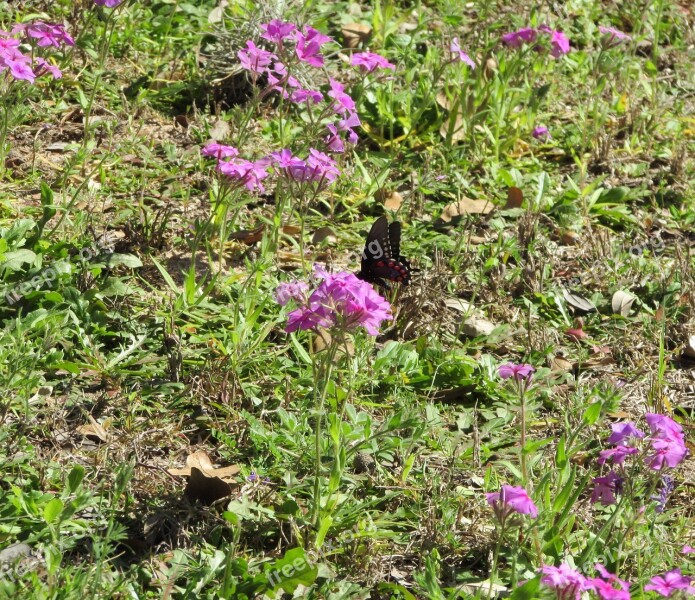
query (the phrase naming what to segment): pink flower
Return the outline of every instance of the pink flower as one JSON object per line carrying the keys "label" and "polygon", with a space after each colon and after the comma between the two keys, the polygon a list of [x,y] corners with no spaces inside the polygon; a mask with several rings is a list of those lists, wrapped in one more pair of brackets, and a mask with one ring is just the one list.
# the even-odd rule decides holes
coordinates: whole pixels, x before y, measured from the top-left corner
{"label": "pink flower", "polygon": [[327,95],[335,100],[332,106],[333,110],[338,113],[354,113],[356,110],[355,102],[348,94],[344,92],[344,85],[343,85],[329,77],[329,81],[331,89]]}
{"label": "pink flower", "polygon": [[668,416],[651,413],[646,413],[645,419],[650,428],[651,432],[658,437],[660,435],[667,435],[669,436],[673,434],[678,435],[682,434],[683,430],[680,425]]}
{"label": "pink flower", "polygon": [[201,151],[201,155],[208,157],[214,157],[220,160],[224,158],[233,158],[238,156],[239,152],[236,148],[226,145],[220,144],[216,142],[213,142],[206,145]]}
{"label": "pink flower", "polygon": [[279,169],[290,169],[298,167],[305,167],[306,163],[302,160],[293,156],[291,150],[287,149],[283,149],[282,151],[271,153],[271,157],[274,161],[275,166]]}
{"label": "pink flower", "polygon": [[690,554],[695,553],[695,548],[692,547],[692,546],[685,544],[687,545],[684,545],[681,551],[684,554]]}
{"label": "pink flower", "polygon": [[117,6],[123,2],[123,0],[94,0],[95,4],[102,6],[106,6],[108,8],[113,8]]}
{"label": "pink flower", "polygon": [[296,25],[288,22],[284,22],[278,19],[272,19],[269,23],[260,25],[261,30],[264,32],[261,36],[262,38],[272,42],[279,43],[293,34],[297,29]]}
{"label": "pink flower", "polygon": [[243,68],[257,74],[261,74],[267,72],[272,61],[278,58],[272,53],[257,47],[252,40],[248,40],[246,44],[246,49],[240,49],[237,55]]}
{"label": "pink flower", "polygon": [[660,470],[665,467],[674,468],[683,461],[688,453],[687,449],[683,442],[677,439],[670,439],[650,438],[650,442],[652,446],[652,453],[645,459],[649,467],[654,470]]}
{"label": "pink flower", "polygon": [[62,77],[62,71],[57,67],[51,64],[41,57],[37,57],[35,62],[38,68],[37,75],[41,75],[45,72],[50,72],[54,79],[58,79]]}
{"label": "pink flower", "polygon": [[527,514],[534,518],[538,516],[538,511],[535,505],[524,488],[506,485],[503,485],[499,493],[486,493],[487,501],[493,508],[499,519],[502,520],[508,515],[514,512],[521,514]]}
{"label": "pink flower", "polygon": [[338,133],[338,130],[336,126],[328,123],[327,128],[329,130],[330,134],[324,138],[324,143],[326,144],[327,148],[334,152],[339,153],[344,152],[344,145],[343,141]]}
{"label": "pink flower", "polygon": [[631,422],[623,422],[619,423],[615,423],[611,426],[612,432],[608,438],[607,443],[619,445],[627,445],[631,438],[641,439],[645,437],[645,433],[640,430]]}
{"label": "pink flower", "polygon": [[356,112],[352,112],[347,115],[348,116],[338,122],[338,129],[341,131],[347,132],[347,140],[352,144],[356,144],[359,138],[353,129],[360,126],[361,122]]}
{"label": "pink flower", "polygon": [[557,58],[570,52],[570,40],[562,31],[551,31],[551,55],[556,58]]}
{"label": "pink flower", "polygon": [[689,577],[682,575],[681,570],[677,568],[660,575],[655,576],[650,579],[650,584],[645,585],[644,591],[654,591],[664,597],[670,597],[675,591],[684,590],[686,594],[690,595],[695,594],[695,588],[691,585],[693,581]]}
{"label": "pink flower", "polygon": [[321,182],[325,181],[332,182],[340,175],[340,171],[338,170],[336,161],[324,153],[312,148],[309,151],[310,155],[306,162],[308,167],[314,171],[313,180]]}
{"label": "pink flower", "polygon": [[599,31],[607,37],[607,42],[609,46],[613,46],[618,45],[624,41],[626,42],[632,40],[631,36],[623,32],[612,27],[599,26]]}
{"label": "pink flower", "polygon": [[392,319],[390,304],[375,291],[370,284],[359,279],[352,273],[329,274],[323,268],[316,266],[315,275],[322,280],[315,291],[310,295],[305,305],[291,312],[288,316],[288,322],[285,329],[288,333],[301,329],[314,329],[318,327],[332,327],[336,326],[346,329],[362,327],[371,335],[378,335],[380,326],[383,321]]}
{"label": "pink flower", "polygon": [[[543,125],[540,125],[533,129],[532,136],[536,139],[548,139],[551,137],[549,131],[547,127]],[[569,331],[565,333],[569,333]]]}
{"label": "pink flower", "polygon": [[508,379],[513,377],[516,381],[520,381],[530,379],[535,369],[534,367],[528,364],[520,364],[508,363],[498,368],[498,373],[502,379]]}
{"label": "pink flower", "polygon": [[39,21],[26,26],[26,34],[30,37],[38,40],[37,45],[41,47],[45,47],[49,46],[60,47],[61,43],[70,46],[74,46],[74,40],[66,31],[64,26],[56,24],[48,24]]}
{"label": "pink flower", "polygon": [[537,32],[534,28],[523,28],[513,32],[502,35],[502,41],[507,45],[514,48],[519,48],[525,43],[530,43],[536,40]]}
{"label": "pink flower", "polygon": [[602,477],[593,478],[594,487],[591,499],[593,503],[599,502],[603,505],[608,506],[616,503],[616,499],[615,494],[621,492],[623,480],[614,471],[610,471],[606,476]]}
{"label": "pink flower", "polygon": [[395,70],[395,65],[391,63],[384,57],[378,54],[369,52],[353,53],[351,59],[351,65],[359,67],[362,72],[372,72],[378,68]]}
{"label": "pink flower", "polygon": [[276,300],[281,306],[285,306],[291,298],[299,302],[305,301],[307,292],[309,288],[308,284],[306,282],[298,281],[288,282],[279,284],[276,290]]}
{"label": "pink flower", "polygon": [[556,590],[557,596],[563,600],[568,600],[573,597],[577,600],[580,600],[582,592],[590,588],[589,580],[583,575],[570,567],[566,563],[562,563],[559,567],[545,565],[541,567],[541,571],[544,575],[541,579],[541,583],[552,589]]}
{"label": "pink flower", "polygon": [[13,77],[18,80],[25,80],[34,83],[36,75],[28,64],[29,59],[20,53],[18,52],[11,54],[8,52],[0,53],[0,72],[8,68]]}
{"label": "pink flower", "polygon": [[473,70],[476,66],[475,62],[471,59],[469,55],[461,49],[458,38],[454,37],[451,42],[450,47],[450,51],[454,57],[460,61],[468,65]]}
{"label": "pink flower", "polygon": [[233,159],[229,161],[220,160],[217,165],[217,170],[224,175],[245,185],[249,191],[253,191],[257,190],[263,193],[265,189],[261,182],[264,179],[268,176],[267,167],[269,162],[266,158],[255,162],[242,159]]}
{"label": "pink flower", "polygon": [[[603,565],[597,564],[594,567],[600,572],[600,577],[588,580],[589,585],[596,593],[601,600],[630,600],[629,588],[630,584],[626,581],[620,579],[615,575],[608,572]],[[617,583],[618,588],[614,587]]]}

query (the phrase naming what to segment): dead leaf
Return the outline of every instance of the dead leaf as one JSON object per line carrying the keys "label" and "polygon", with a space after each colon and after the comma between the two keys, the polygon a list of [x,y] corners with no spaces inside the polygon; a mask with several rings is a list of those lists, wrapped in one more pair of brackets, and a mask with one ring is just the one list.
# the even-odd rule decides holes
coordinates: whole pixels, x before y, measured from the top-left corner
{"label": "dead leaf", "polygon": [[571,362],[560,356],[556,356],[550,360],[550,367],[551,371],[556,372],[573,372],[573,366]]}
{"label": "dead leaf", "polygon": [[572,329],[565,330],[565,335],[576,341],[579,341],[584,338],[588,337],[588,334],[580,328],[576,328]]}
{"label": "dead leaf", "polygon": [[[82,425],[77,428],[77,433],[95,442],[107,442],[109,438],[109,435],[104,426],[98,423],[90,414],[88,418],[90,422],[89,424]],[[104,424],[107,425],[111,422],[106,420]]]}
{"label": "dead leaf", "polygon": [[590,300],[583,297],[577,294],[575,294],[564,288],[562,289],[563,296],[567,303],[576,308],[580,310],[585,312],[589,312],[596,311],[596,307]]}
{"label": "dead leaf", "polygon": [[300,227],[293,225],[284,225],[282,228],[282,233],[289,236],[294,236],[299,235],[302,231],[301,227]]}
{"label": "dead leaf", "polygon": [[510,186],[507,192],[507,201],[505,205],[505,209],[518,208],[522,206],[524,198],[523,191],[519,188],[514,186]]}
{"label": "dead leaf", "polygon": [[398,211],[403,203],[403,198],[401,194],[396,191],[389,194],[384,194],[385,197],[382,200],[386,209],[393,211]]}
{"label": "dead leaf", "polygon": [[444,300],[447,307],[462,313],[468,313],[473,309],[473,305],[459,298],[448,298]]}
{"label": "dead leaf", "polygon": [[338,241],[334,232],[331,228],[326,226],[327,227],[321,227],[316,230],[312,238],[312,243],[316,245],[321,243],[325,241],[328,244],[334,244]]}
{"label": "dead leaf", "polygon": [[173,475],[189,477],[188,483],[184,492],[185,496],[191,500],[197,500],[207,505],[230,495],[239,485],[232,477],[240,472],[240,468],[237,464],[219,468],[214,467],[208,455],[203,451],[197,451],[187,457],[187,466],[182,469],[169,469],[168,472]]}
{"label": "dead leaf", "polygon": [[261,241],[265,227],[262,223],[258,228],[251,230],[241,230],[230,234],[229,239],[234,240],[240,241],[248,245],[252,245],[260,241]]}
{"label": "dead leaf", "polygon": [[563,231],[560,237],[560,242],[565,245],[572,246],[579,244],[580,239],[579,235],[573,231],[567,230]]}
{"label": "dead leaf", "polygon": [[372,29],[369,25],[358,23],[351,23],[343,27],[342,31],[345,47],[350,48],[354,48],[367,41],[371,35]]}
{"label": "dead leaf", "polygon": [[465,336],[474,338],[477,337],[490,335],[495,328],[495,325],[491,322],[485,319],[476,317],[468,318],[463,325],[461,331]]}
{"label": "dead leaf", "polygon": [[464,198],[459,201],[452,203],[445,207],[440,216],[441,221],[448,223],[457,218],[469,214],[487,214],[494,210],[494,206],[489,200]]}
{"label": "dead leaf", "polygon": [[688,340],[683,352],[683,355],[689,358],[695,359],[695,336],[691,336]]}
{"label": "dead leaf", "polygon": [[636,298],[635,296],[621,290],[619,290],[614,293],[612,300],[612,308],[614,314],[619,314],[626,317],[629,313],[632,305]]}
{"label": "dead leaf", "polygon": [[184,129],[188,129],[190,124],[187,115],[183,114],[179,114],[181,115],[176,115],[174,118],[175,125],[180,127]]}

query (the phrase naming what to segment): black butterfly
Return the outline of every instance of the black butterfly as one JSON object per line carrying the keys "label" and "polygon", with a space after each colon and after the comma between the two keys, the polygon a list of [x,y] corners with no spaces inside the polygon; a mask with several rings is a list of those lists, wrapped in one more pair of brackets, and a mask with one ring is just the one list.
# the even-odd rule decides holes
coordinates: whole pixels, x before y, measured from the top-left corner
{"label": "black butterfly", "polygon": [[410,263],[400,253],[401,223],[394,220],[389,226],[386,216],[381,216],[374,223],[368,235],[362,257],[360,270],[356,277],[387,289],[391,287],[388,282],[394,282],[406,285],[410,282]]}

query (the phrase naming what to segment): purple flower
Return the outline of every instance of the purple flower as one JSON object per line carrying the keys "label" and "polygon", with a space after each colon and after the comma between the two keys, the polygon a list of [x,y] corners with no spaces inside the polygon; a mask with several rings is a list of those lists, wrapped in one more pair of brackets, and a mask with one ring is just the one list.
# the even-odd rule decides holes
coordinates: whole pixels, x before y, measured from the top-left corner
{"label": "purple flower", "polygon": [[674,482],[673,478],[667,475],[663,475],[661,479],[662,483],[658,496],[652,496],[651,499],[656,500],[656,504],[655,511],[658,513],[663,513],[667,502],[670,495],[674,489]]}
{"label": "purple flower", "polygon": [[344,85],[343,85],[329,77],[329,81],[331,89],[327,95],[335,100],[332,106],[335,113],[354,113],[356,110],[355,102],[348,94],[344,92]]}
{"label": "purple flower", "polygon": [[[596,564],[595,567],[600,573],[600,577],[591,579],[587,582],[601,600],[630,600],[630,595],[629,590],[630,584],[626,581],[620,579],[615,575],[610,573],[600,564]],[[614,587],[617,583],[618,588]]]}
{"label": "purple flower", "polygon": [[94,1],[96,5],[104,6],[108,8],[113,8],[117,6],[123,2],[123,0],[94,0]]}
{"label": "purple flower", "polygon": [[599,26],[599,31],[607,37],[607,42],[609,46],[614,46],[618,45],[624,41],[626,42],[632,40],[631,36],[619,30],[612,27]]}
{"label": "purple flower", "polygon": [[372,72],[378,68],[395,70],[395,65],[391,63],[384,57],[378,54],[369,52],[353,53],[351,59],[351,65],[359,67],[362,72]]}
{"label": "purple flower", "polygon": [[691,554],[695,553],[695,548],[692,547],[692,546],[685,544],[687,545],[684,545],[681,551],[684,554]]}
{"label": "purple flower", "polygon": [[619,423],[615,423],[611,425],[612,433],[608,438],[607,443],[619,445],[627,445],[630,440],[628,438],[633,438],[640,439],[645,437],[645,433],[640,430],[631,422],[623,422]]}
{"label": "purple flower", "polygon": [[508,515],[514,512],[521,514],[527,514],[534,518],[539,514],[536,506],[533,502],[524,488],[506,485],[503,485],[500,492],[486,494],[487,501],[492,507],[499,519],[502,520]]}
{"label": "purple flower", "polygon": [[601,451],[597,462],[601,465],[609,461],[615,464],[623,464],[627,456],[636,454],[640,451],[636,448],[621,445],[614,448]]}
{"label": "purple flower", "polygon": [[324,138],[324,143],[326,144],[327,148],[334,152],[339,153],[344,152],[344,144],[342,139],[338,133],[338,130],[336,126],[328,123],[327,128],[329,130],[330,134]]}
{"label": "purple flower", "polygon": [[530,43],[536,40],[537,32],[534,28],[523,28],[513,32],[502,35],[502,41],[507,45],[514,48],[519,48],[525,43]]}
{"label": "purple flower", "polygon": [[332,40],[330,37],[326,36],[317,30],[309,26],[306,26],[303,33],[299,32],[295,32],[295,38],[297,42],[296,53],[300,61],[306,62],[311,65],[317,67],[321,67],[324,63],[324,59],[320,52],[321,45]]}
{"label": "purple flower", "polygon": [[296,25],[288,22],[284,22],[278,19],[272,19],[269,23],[260,25],[261,30],[264,32],[261,36],[262,38],[279,44],[285,39],[291,36],[297,29]]}
{"label": "purple flower", "polygon": [[276,300],[281,306],[285,306],[291,298],[299,302],[304,301],[309,287],[306,282],[298,281],[293,281],[279,284],[276,290]]}
{"label": "purple flower", "polygon": [[324,153],[310,147],[310,155],[306,161],[307,167],[313,171],[312,180],[322,182],[324,181],[331,182],[335,181],[340,174],[336,161]]}
{"label": "purple flower", "polygon": [[498,369],[498,373],[501,378],[506,379],[513,378],[517,381],[528,380],[532,377],[532,373],[535,372],[535,368],[531,365],[527,364],[515,364],[511,362],[500,366]]}
{"label": "purple flower", "polygon": [[540,125],[533,129],[532,136],[536,139],[548,139],[551,137],[548,129],[545,125]]}
{"label": "purple flower", "polygon": [[593,478],[594,487],[591,499],[593,503],[599,502],[603,505],[608,506],[616,503],[615,493],[621,493],[623,480],[614,471],[610,471],[606,476]]}
{"label": "purple flower", "polygon": [[341,131],[347,132],[347,140],[352,144],[356,144],[359,138],[353,129],[361,125],[361,122],[356,112],[352,112],[347,115],[348,116],[338,122],[338,129]]}
{"label": "purple flower", "polygon": [[669,436],[682,434],[683,430],[680,425],[668,416],[651,413],[645,414],[645,419],[650,428],[650,430],[655,436],[664,435]]}
{"label": "purple flower", "polygon": [[645,585],[644,591],[654,591],[664,597],[670,597],[675,591],[684,590],[686,594],[691,595],[695,594],[695,587],[692,587],[692,581],[690,577],[684,576],[679,568],[677,568],[660,575],[655,576],[650,579],[650,584]]}
{"label": "purple flower", "polygon": [[315,291],[310,295],[305,305],[291,312],[288,316],[288,322],[285,330],[289,333],[301,329],[314,329],[318,327],[330,327],[337,326],[347,329],[362,327],[371,335],[376,336],[383,321],[392,319],[390,304],[375,291],[370,284],[359,279],[352,273],[329,274],[319,267],[314,272],[322,280]]}
{"label": "purple flower", "polygon": [[0,72],[9,69],[11,75],[18,80],[25,80],[34,83],[36,75],[29,65],[30,59],[14,48],[8,48],[0,52]]}
{"label": "purple flower", "polygon": [[270,153],[270,156],[274,161],[275,166],[279,169],[291,169],[297,167],[304,167],[306,163],[292,154],[291,150],[287,149],[283,149],[282,151]]}
{"label": "purple flower", "polygon": [[225,158],[233,158],[238,156],[239,152],[236,148],[226,145],[220,144],[216,142],[208,143],[201,151],[201,155],[209,157],[214,157],[219,160]]}
{"label": "purple flower", "polygon": [[39,76],[46,72],[50,72],[54,79],[58,79],[62,77],[62,71],[58,67],[51,64],[41,57],[37,57],[35,61],[38,69],[36,74]]}
{"label": "purple flower", "polygon": [[290,96],[290,100],[297,104],[306,102],[307,103],[317,104],[323,100],[323,94],[318,91],[302,89],[296,89]]}
{"label": "purple flower", "polygon": [[461,49],[458,38],[454,37],[451,42],[450,47],[450,51],[454,57],[458,60],[468,65],[473,70],[476,66],[475,62],[471,59],[469,55]]}
{"label": "purple flower", "polygon": [[573,597],[576,600],[580,600],[582,592],[590,588],[589,580],[583,575],[570,567],[566,563],[562,563],[559,567],[545,565],[540,569],[543,574],[541,579],[541,583],[550,588],[556,591],[558,598],[564,600],[568,600]]}
{"label": "purple flower", "polygon": [[267,72],[272,61],[278,59],[273,53],[257,47],[252,40],[248,40],[246,44],[246,49],[242,49],[238,51],[237,55],[243,68],[257,74],[261,74]]}

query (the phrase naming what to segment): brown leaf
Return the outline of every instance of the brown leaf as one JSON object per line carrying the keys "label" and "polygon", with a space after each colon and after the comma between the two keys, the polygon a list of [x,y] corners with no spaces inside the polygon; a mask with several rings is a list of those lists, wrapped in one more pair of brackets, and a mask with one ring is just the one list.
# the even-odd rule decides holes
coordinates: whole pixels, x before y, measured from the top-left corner
{"label": "brown leaf", "polygon": [[507,192],[507,201],[505,205],[505,209],[518,208],[522,206],[524,198],[523,191],[519,188],[514,186],[510,186]]}
{"label": "brown leaf", "polygon": [[550,364],[551,371],[556,372],[573,372],[573,366],[571,362],[560,356],[557,356],[551,359]]}
{"label": "brown leaf", "polygon": [[192,466],[190,478],[184,492],[185,496],[191,500],[198,500],[207,506],[222,498],[230,496],[234,488],[238,487],[238,484],[233,485],[226,481],[218,477],[211,477],[207,475],[202,471]]}
{"label": "brown leaf", "polygon": [[467,214],[488,214],[494,209],[494,205],[489,200],[464,198],[459,201],[452,203],[445,207],[439,218],[446,223],[448,223],[457,218]]}
{"label": "brown leaf", "polygon": [[577,294],[575,294],[566,289],[562,289],[563,296],[567,303],[576,308],[580,310],[585,312],[589,312],[596,311],[596,307],[590,300],[583,297]]}
{"label": "brown leaf", "polygon": [[251,230],[241,230],[230,234],[229,238],[233,240],[237,240],[242,242],[248,245],[252,245],[260,241],[261,241],[265,227],[262,223],[258,228]]}
{"label": "brown leaf", "polygon": [[351,23],[343,27],[342,32],[346,48],[355,48],[368,40],[371,35],[372,29],[371,27],[365,24],[357,23]]}
{"label": "brown leaf", "polygon": [[[100,424],[90,415],[89,417],[90,423],[77,427],[77,433],[95,442],[105,442],[109,440],[109,435],[105,428]],[[106,421],[105,424],[109,425]]]}
{"label": "brown leaf", "polygon": [[684,348],[683,355],[689,358],[695,359],[695,336],[690,336]]}
{"label": "brown leaf", "polygon": [[316,230],[312,238],[312,243],[316,245],[326,241],[326,243],[332,244],[336,243],[337,239],[335,233],[331,228],[326,226],[327,227],[321,227]]}
{"label": "brown leaf", "polygon": [[588,337],[588,334],[580,328],[573,329],[569,329],[565,331],[565,335],[576,341],[579,341],[584,338]]}
{"label": "brown leaf", "polygon": [[302,228],[294,225],[284,225],[282,228],[282,233],[289,236],[295,236],[301,234]]}
{"label": "brown leaf", "polygon": [[218,468],[214,467],[209,457],[205,451],[200,450],[188,456],[186,462],[187,467],[180,469],[173,468],[168,470],[169,474],[180,476],[191,476],[193,468],[198,470],[208,477],[217,477],[233,481],[232,477],[240,472],[240,465],[232,465],[225,467]]}
{"label": "brown leaf", "polygon": [[563,245],[573,246],[578,244],[580,240],[580,236],[574,231],[566,230],[561,233],[560,240]]}
{"label": "brown leaf", "polygon": [[399,210],[403,202],[403,198],[401,194],[396,191],[394,191],[384,199],[384,206],[387,210],[395,211]]}

